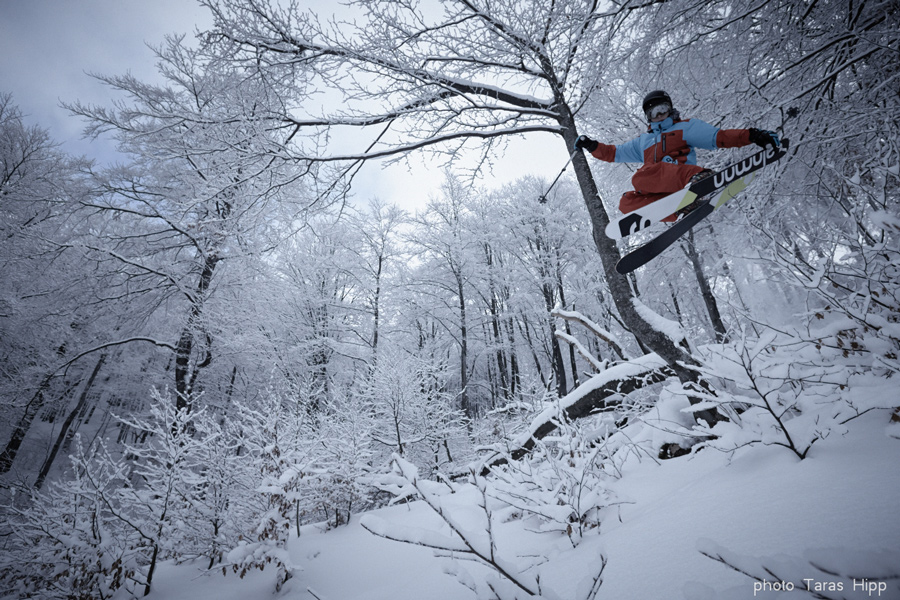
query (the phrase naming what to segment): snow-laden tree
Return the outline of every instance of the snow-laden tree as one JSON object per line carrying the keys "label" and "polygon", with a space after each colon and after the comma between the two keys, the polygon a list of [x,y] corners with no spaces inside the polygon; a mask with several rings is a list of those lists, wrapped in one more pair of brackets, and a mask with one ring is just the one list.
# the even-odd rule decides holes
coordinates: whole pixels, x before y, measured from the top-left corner
{"label": "snow-laden tree", "polygon": [[364,308],[371,316],[371,332],[367,335],[362,327],[356,332],[361,342],[370,348],[373,365],[378,363],[380,341],[390,329],[394,314],[392,310],[391,296],[397,284],[397,273],[403,250],[400,240],[400,231],[408,219],[404,211],[375,197],[365,209],[350,214],[349,227],[356,235],[350,237],[349,250],[360,258],[353,266],[354,277],[357,281],[358,296]]}
{"label": "snow-laden tree", "polygon": [[[22,112],[8,95],[0,94],[0,280],[0,359],[4,366],[0,373],[0,407],[4,415],[4,445],[0,460],[0,474],[9,471],[22,450],[34,422],[42,412],[65,424],[73,406],[83,408],[91,404],[96,360],[73,364],[84,347],[91,345],[96,332],[115,326],[117,318],[109,306],[100,306],[104,287],[98,284],[98,271],[88,273],[77,253],[65,251],[60,245],[89,234],[92,224],[72,217],[71,211],[84,192],[77,171],[85,163],[67,156],[56,147],[46,130],[38,126],[26,126]],[[58,433],[62,437],[77,428],[77,424]],[[21,474],[31,476],[26,470],[39,466],[26,464]],[[27,463],[33,462],[32,445]],[[49,469],[52,458],[44,462]]]}
{"label": "snow-laden tree", "polygon": [[[308,212],[330,202],[329,190],[302,189],[299,182],[312,173],[311,165],[281,160],[276,150],[294,134],[271,126],[270,119],[278,101],[264,83],[206,53],[204,45],[191,49],[178,38],[170,38],[157,52],[163,84],[147,84],[130,75],[100,77],[101,81],[127,97],[112,108],[74,104],[69,109],[88,120],[88,135],[112,134],[131,162],[98,171],[94,176],[95,195],[83,204],[81,212],[126,225],[98,230],[92,243],[81,245],[90,260],[118,266],[118,276],[109,282],[110,292],[126,299],[143,294],[141,311],[147,315],[163,310],[170,327],[152,332],[160,339],[173,339],[174,385],[181,408],[190,409],[199,374],[214,361],[215,319],[208,312],[209,299],[218,293],[223,270],[247,257],[268,253],[302,223]],[[141,323],[131,323],[129,329],[140,332]]]}
{"label": "snow-laden tree", "polygon": [[[557,186],[551,200],[544,199],[541,193],[542,182],[527,178],[507,186],[494,197],[500,205],[500,212],[497,217],[505,226],[510,245],[510,270],[523,280],[516,285],[528,285],[531,293],[537,296],[543,311],[541,325],[544,351],[552,356],[553,376],[557,394],[561,397],[580,383],[582,365],[577,363],[573,348],[561,340],[556,339],[557,326],[561,326],[567,333],[571,333],[568,323],[559,324],[552,315],[554,308],[571,308],[576,305],[586,308],[599,305],[593,284],[585,282],[592,277],[602,278],[601,270],[593,267],[595,256],[588,248],[590,241],[586,233],[589,228],[584,212],[569,181]],[[564,358],[563,348],[569,348],[568,357]]]}
{"label": "snow-laden tree", "polygon": [[511,239],[510,232],[502,218],[496,195],[492,193],[476,193],[471,196],[471,226],[478,249],[475,254],[480,265],[476,272],[475,289],[480,302],[482,317],[481,329],[485,338],[484,359],[475,361],[476,373],[487,379],[490,392],[489,408],[493,409],[510,401],[519,394],[522,383],[522,374],[512,301],[514,293],[518,286],[511,271]]}
{"label": "snow-laden tree", "polygon": [[387,348],[383,353],[363,391],[371,416],[370,435],[373,450],[380,458],[378,464],[387,464],[391,455],[396,454],[430,472],[450,472],[471,457],[467,441],[466,420],[464,414],[454,407],[454,395],[448,392],[449,369],[446,364],[433,364],[401,349]]}
{"label": "snow-laden tree", "polygon": [[467,226],[468,214],[467,195],[474,192],[457,179],[448,177],[442,187],[442,197],[431,199],[425,209],[412,218],[413,229],[408,238],[411,253],[423,263],[417,270],[415,285],[423,299],[436,308],[430,313],[448,334],[457,350],[457,371],[460,391],[459,406],[468,417],[474,415],[477,410],[472,392],[469,388],[471,331],[473,327],[473,317],[470,306],[471,280],[475,277],[477,245]]}
{"label": "snow-laden tree", "polygon": [[[309,406],[314,413],[320,403],[331,397],[333,385],[347,385],[366,372],[373,353],[366,335],[373,326],[372,315],[366,310],[365,303],[371,288],[361,271],[358,248],[354,244],[361,242],[354,228],[336,212],[309,219],[308,226],[284,242],[264,262],[265,275],[247,299],[253,316],[240,328],[249,330],[256,355],[253,377],[257,381],[266,376],[267,361],[271,361],[279,370],[284,381],[294,385],[314,377],[317,397]],[[242,352],[247,348],[235,348]]]}
{"label": "snow-laden tree", "polygon": [[[356,22],[325,24],[296,5],[283,9],[269,2],[207,1],[216,22],[211,35],[224,46],[219,52],[246,66],[252,64],[262,78],[278,87],[286,109],[283,113],[284,126],[307,132],[346,132],[344,148],[314,148],[309,144],[291,143],[281,149],[282,154],[298,161],[352,164],[358,161],[400,156],[426,146],[449,157],[471,148],[486,158],[512,136],[547,132],[559,138],[558,162],[564,163],[579,132],[577,118],[588,96],[602,90],[618,48],[609,42],[613,33],[657,8],[653,4],[604,7],[596,2],[570,0],[556,3],[511,1],[483,2],[464,0],[427,8],[401,1],[362,2],[353,4],[365,14]],[[574,170],[591,219],[594,242],[599,253],[611,297],[623,322],[649,348],[660,355],[685,382],[697,376],[683,365],[693,361],[677,344],[655,329],[635,306],[628,280],[613,271],[619,256],[615,243],[602,233],[608,219],[584,154],[574,153]],[[314,72],[317,82],[345,92],[346,102],[323,114],[293,93],[294,73],[302,73],[302,83],[308,82],[307,73]]]}

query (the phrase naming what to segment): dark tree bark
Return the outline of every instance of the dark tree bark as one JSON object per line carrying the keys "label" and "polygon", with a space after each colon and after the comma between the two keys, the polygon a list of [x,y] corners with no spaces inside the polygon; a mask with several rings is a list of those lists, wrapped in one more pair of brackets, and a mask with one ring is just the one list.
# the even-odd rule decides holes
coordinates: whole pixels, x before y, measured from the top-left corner
{"label": "dark tree bark", "polygon": [[558,342],[555,336],[555,327],[552,317],[549,316],[555,305],[555,296],[554,291],[548,282],[542,286],[542,291],[548,316],[548,325],[549,331],[548,342],[550,345],[551,364],[556,384],[556,390],[559,397],[564,397],[568,392],[567,380],[563,355]]}
{"label": "dark tree bark", "polygon": [[[580,379],[578,374],[575,348],[571,345],[569,345],[569,353],[570,367],[572,371],[572,377],[573,385],[576,389],[580,384]],[[561,306],[565,307],[567,304],[565,298],[562,275],[558,268],[557,273],[557,284],[560,301]],[[565,333],[571,336],[572,334],[568,321],[564,321]],[[552,313],[552,308],[550,312]]]}
{"label": "dark tree bark", "polygon": [[517,319],[518,326],[528,344],[535,367],[535,369],[542,383],[542,385],[545,389],[549,385],[544,374],[531,334],[531,329],[527,318],[522,314],[520,319]]}
{"label": "dark tree bark", "polygon": [[71,411],[63,423],[61,427],[56,440],[41,468],[34,485],[35,489],[41,488],[54,462],[63,443],[74,436],[74,432],[70,434],[71,427],[76,418],[84,409],[88,395],[99,372],[106,358],[106,354],[102,354],[84,384],[75,407]]}
{"label": "dark tree bark", "polygon": [[460,380],[461,384],[460,399],[460,409],[469,417],[474,417],[474,407],[470,405],[468,390],[468,330],[465,300],[464,280],[461,273],[457,273],[456,282],[457,282],[458,304],[460,324]]}
{"label": "dark tree bark", "polygon": [[[612,410],[618,407],[627,395],[637,390],[666,380],[675,375],[669,367],[649,368],[642,373],[608,381],[603,385],[589,391],[573,402],[565,410],[566,418],[573,420],[583,418],[596,413]],[[485,471],[491,467],[506,463],[509,459],[518,460],[530,452],[534,447],[535,443],[555,430],[557,426],[549,419],[539,424],[532,429],[530,437],[521,445],[511,451],[508,455],[495,457],[487,462],[485,466]]]}
{"label": "dark tree bark", "polygon": [[45,393],[51,382],[53,376],[47,376],[41,383],[38,389],[26,406],[23,414],[17,423],[9,440],[2,453],[0,453],[0,474],[4,474],[10,470],[21,446],[34,420],[44,403]]}
{"label": "dark tree bark", "polygon": [[206,354],[201,361],[193,361],[192,357],[196,346],[196,337],[199,331],[199,321],[202,313],[204,301],[212,279],[218,260],[216,256],[209,256],[204,259],[201,272],[194,295],[191,299],[191,304],[188,321],[182,331],[176,345],[175,360],[175,380],[177,396],[176,403],[177,410],[191,410],[192,406],[193,385],[200,369],[211,364],[211,351],[207,340]]}
{"label": "dark tree bark", "polygon": [[692,266],[693,271],[699,287],[701,295],[715,333],[716,341],[720,343],[727,340],[727,330],[721,318],[716,299],[703,270],[702,264],[694,243],[693,231],[689,231],[684,243],[682,247]]}

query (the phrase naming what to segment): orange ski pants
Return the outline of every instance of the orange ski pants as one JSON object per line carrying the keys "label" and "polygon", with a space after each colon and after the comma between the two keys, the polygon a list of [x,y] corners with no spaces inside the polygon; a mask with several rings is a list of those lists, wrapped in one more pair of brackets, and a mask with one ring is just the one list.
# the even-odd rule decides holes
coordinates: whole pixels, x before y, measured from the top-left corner
{"label": "orange ski pants", "polygon": [[[632,212],[685,187],[693,176],[704,169],[697,165],[661,162],[642,165],[631,179],[635,191],[626,192],[620,199],[619,207],[622,213]],[[670,222],[675,220],[675,215],[668,216],[663,221]]]}

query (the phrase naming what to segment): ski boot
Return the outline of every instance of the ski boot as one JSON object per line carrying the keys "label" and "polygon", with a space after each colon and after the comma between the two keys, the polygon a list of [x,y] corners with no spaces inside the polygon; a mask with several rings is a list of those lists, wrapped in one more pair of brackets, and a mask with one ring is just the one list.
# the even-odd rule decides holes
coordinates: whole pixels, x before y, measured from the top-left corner
{"label": "ski boot", "polygon": [[[697,197],[695,201],[679,210],[675,213],[677,218],[680,219],[689,213],[692,212],[701,206],[703,197]],[[709,169],[704,169],[692,176],[688,183],[688,187],[715,174],[714,170]]]}

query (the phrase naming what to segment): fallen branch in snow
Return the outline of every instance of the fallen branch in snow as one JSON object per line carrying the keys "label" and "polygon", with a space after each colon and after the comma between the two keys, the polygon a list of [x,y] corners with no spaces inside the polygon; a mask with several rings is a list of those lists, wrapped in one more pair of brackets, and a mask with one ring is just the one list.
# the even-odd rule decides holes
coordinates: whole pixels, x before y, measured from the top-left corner
{"label": "fallen branch in snow", "polygon": [[[581,418],[619,406],[627,395],[637,390],[666,380],[676,375],[657,354],[648,354],[630,361],[618,364],[591,378],[559,401],[559,405],[568,419],[572,420]],[[541,439],[556,429],[557,407],[555,405],[546,409],[535,418],[527,432],[514,441],[512,451],[506,454],[493,456],[485,462],[482,473],[497,465],[506,463],[509,459],[518,460],[534,448],[536,440]]]}

